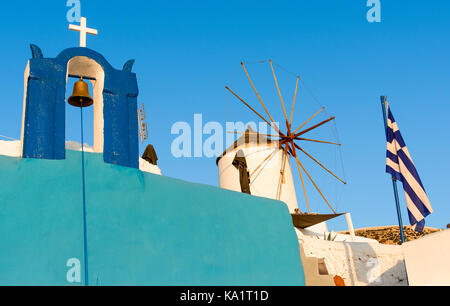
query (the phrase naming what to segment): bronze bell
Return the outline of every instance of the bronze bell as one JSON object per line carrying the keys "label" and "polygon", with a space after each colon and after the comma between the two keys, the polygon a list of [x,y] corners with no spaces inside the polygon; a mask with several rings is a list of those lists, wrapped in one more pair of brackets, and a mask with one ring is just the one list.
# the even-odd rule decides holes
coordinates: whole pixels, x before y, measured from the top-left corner
{"label": "bronze bell", "polygon": [[94,100],[90,97],[88,83],[84,82],[82,76],[79,81],[74,84],[74,87],[72,96],[68,99],[68,103],[73,106],[78,107],[87,107],[92,105]]}

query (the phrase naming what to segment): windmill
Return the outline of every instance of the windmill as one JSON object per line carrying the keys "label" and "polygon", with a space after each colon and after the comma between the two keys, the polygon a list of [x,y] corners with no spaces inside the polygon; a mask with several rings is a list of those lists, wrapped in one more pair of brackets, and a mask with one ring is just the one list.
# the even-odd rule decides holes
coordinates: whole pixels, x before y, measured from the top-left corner
{"label": "windmill", "polygon": [[[301,79],[297,76],[295,91],[290,113],[288,113],[282,94],[272,60],[269,60],[271,70],[276,88],[281,104],[284,116],[283,120],[278,122],[285,122],[285,128],[278,127],[255,86],[245,65],[241,63],[243,69],[253,91],[264,110],[267,116],[262,115],[236,92],[228,86],[225,88],[234,96],[233,100],[240,101],[252,112],[265,122],[275,132],[271,134],[263,134],[257,133],[251,130],[240,134],[264,136],[268,138],[270,143],[276,143],[278,147],[268,153],[266,157],[261,159],[259,163],[248,170],[253,174],[259,169],[263,169],[265,164],[274,156],[281,153],[282,158],[280,165],[280,182],[277,187],[277,199],[281,200],[283,196],[283,188],[286,177],[290,171],[290,161],[292,160],[297,168],[301,183],[302,191],[306,205],[306,211],[304,212],[298,208],[291,212],[294,218],[294,223],[298,223],[303,228],[325,221],[340,215],[336,211],[331,204],[301,160],[300,156],[310,160],[318,167],[319,167],[341,184],[347,184],[345,180],[337,175],[320,161],[311,153],[306,150],[303,144],[306,142],[321,145],[336,146],[341,147],[340,143],[327,141],[313,138],[307,135],[311,132],[317,130],[335,120],[335,117],[329,117],[316,124],[312,125],[313,119],[323,112],[325,108],[323,107],[313,114],[305,121],[295,125],[293,121],[294,112],[299,86]],[[332,212],[334,214],[324,215],[320,215],[311,212],[310,199],[305,184],[308,180]]]}

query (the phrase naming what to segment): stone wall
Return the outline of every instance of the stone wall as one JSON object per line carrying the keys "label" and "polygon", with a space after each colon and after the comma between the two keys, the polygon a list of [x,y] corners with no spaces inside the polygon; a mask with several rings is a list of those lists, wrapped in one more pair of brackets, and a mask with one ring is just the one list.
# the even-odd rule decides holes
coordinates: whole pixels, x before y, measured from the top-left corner
{"label": "stone wall", "polygon": [[[376,240],[380,243],[384,244],[393,245],[401,245],[400,232],[398,226],[383,226],[381,227],[364,228],[355,230],[355,234],[356,236],[368,238]],[[438,229],[426,227],[422,233],[417,232],[413,230],[411,226],[403,226],[406,242],[413,241],[423,237],[430,234],[441,231]],[[348,232],[341,232],[344,234],[348,234]]]}

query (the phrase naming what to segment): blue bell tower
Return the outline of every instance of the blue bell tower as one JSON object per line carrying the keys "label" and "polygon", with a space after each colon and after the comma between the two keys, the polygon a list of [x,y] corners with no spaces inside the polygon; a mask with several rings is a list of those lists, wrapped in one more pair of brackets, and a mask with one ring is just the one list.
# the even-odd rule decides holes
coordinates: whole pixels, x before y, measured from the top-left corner
{"label": "blue bell tower", "polygon": [[98,153],[103,153],[103,158],[106,163],[135,168],[139,166],[139,152],[137,106],[138,88],[136,74],[132,72],[133,60],[128,61],[121,70],[114,69],[102,55],[90,49],[84,47],[70,48],[63,51],[55,58],[45,58],[40,48],[31,44],[32,57],[29,61],[25,73],[25,89],[22,134],[22,153],[24,158],[65,160],[65,109],[68,105],[66,101],[67,78],[72,75],[82,76],[92,81],[94,92],[94,150]]}

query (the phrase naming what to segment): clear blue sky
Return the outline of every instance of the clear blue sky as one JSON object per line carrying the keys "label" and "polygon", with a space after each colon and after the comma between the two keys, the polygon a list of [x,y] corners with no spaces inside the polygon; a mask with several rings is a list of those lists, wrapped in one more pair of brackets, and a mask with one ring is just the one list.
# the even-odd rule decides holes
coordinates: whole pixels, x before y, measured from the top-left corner
{"label": "clear blue sky", "polygon": [[[397,224],[390,179],[385,172],[385,139],[379,99],[380,94],[389,96],[393,111],[429,195],[435,213],[427,218],[427,225],[442,228],[450,221],[450,202],[448,197],[450,142],[449,133],[450,85],[450,1],[382,0],[382,23],[372,25],[366,21],[366,0],[236,1],[86,1],[82,2],[82,15],[88,17],[88,25],[100,29],[99,37],[88,37],[88,46],[104,55],[114,67],[119,68],[129,59],[136,59],[134,70],[138,76],[140,92],[139,101],[145,103],[150,127],[150,142],[156,146],[164,175],[217,186],[218,177],[215,159],[174,159],[170,153],[170,145],[174,138],[169,131],[175,121],[192,122],[194,113],[202,113],[205,121],[225,121],[227,97],[224,86],[239,69],[240,60],[256,61],[270,58],[290,70],[300,74],[331,115],[335,115],[343,149],[346,176],[349,183],[344,189],[338,209],[352,212],[355,227]],[[65,0],[55,1],[7,1],[1,3],[0,31],[2,40],[0,86],[1,97],[0,134],[20,138],[24,69],[30,55],[29,42],[41,47],[45,56],[54,57],[65,48],[78,45],[78,35],[67,28]],[[68,133],[76,134],[76,120],[68,120]],[[249,112],[243,111],[241,121],[257,120]],[[401,194],[404,223],[408,223],[403,194]],[[338,229],[345,227],[343,218],[336,225]]]}

